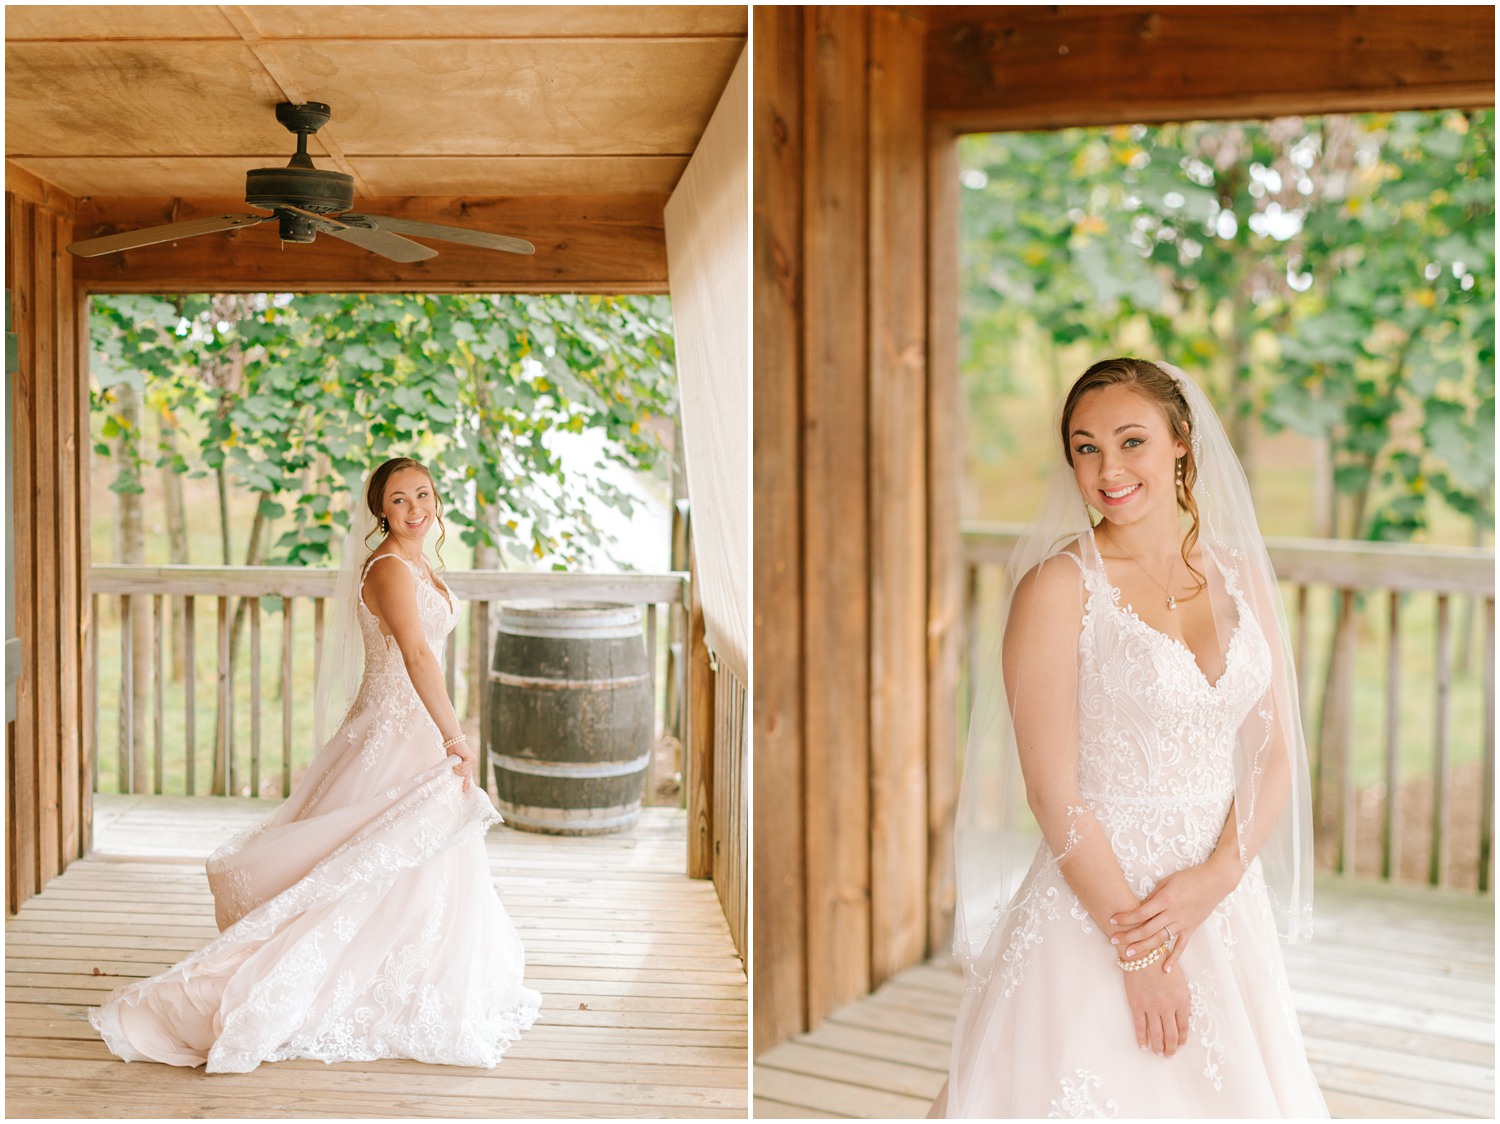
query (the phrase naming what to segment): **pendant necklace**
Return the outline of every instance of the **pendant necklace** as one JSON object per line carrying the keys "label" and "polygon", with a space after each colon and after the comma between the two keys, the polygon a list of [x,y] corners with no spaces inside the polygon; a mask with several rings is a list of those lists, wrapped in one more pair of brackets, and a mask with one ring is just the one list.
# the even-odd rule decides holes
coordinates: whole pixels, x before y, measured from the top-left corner
{"label": "pendant necklace", "polygon": [[[1158,581],[1135,556],[1116,543],[1114,545],[1136,564],[1147,577],[1162,590],[1166,597],[1166,606],[1170,611],[1175,611],[1177,602],[1175,596],[1171,594],[1169,587]],[[1168,577],[1169,584],[1175,572],[1175,566],[1176,556],[1174,555]]]}

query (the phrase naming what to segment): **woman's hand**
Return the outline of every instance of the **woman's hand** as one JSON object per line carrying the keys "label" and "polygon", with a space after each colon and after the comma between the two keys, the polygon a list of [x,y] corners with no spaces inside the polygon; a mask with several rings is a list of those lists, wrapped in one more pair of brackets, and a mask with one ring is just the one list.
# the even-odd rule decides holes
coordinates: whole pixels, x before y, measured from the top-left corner
{"label": "woman's hand", "polygon": [[1134,1019],[1137,1043],[1143,1049],[1148,1048],[1158,1056],[1171,1057],[1187,1040],[1189,1030],[1190,996],[1184,973],[1166,974],[1159,963],[1143,969],[1124,973],[1127,997]]}
{"label": "woman's hand", "polygon": [[462,778],[463,784],[462,792],[467,792],[471,782],[477,775],[477,756],[475,752],[466,741],[461,740],[452,744],[447,747],[447,752],[460,758],[459,764],[454,767],[454,773]]}
{"label": "woman's hand", "polygon": [[[1227,861],[1216,854],[1203,864],[1185,868],[1165,877],[1135,909],[1115,914],[1109,922],[1120,928],[1111,939],[1121,957],[1129,959],[1146,953],[1167,939],[1168,933],[1175,938],[1174,946],[1160,967],[1169,974],[1180,957],[1191,936],[1238,883],[1238,864],[1231,855]],[[1232,861],[1235,868],[1231,873],[1226,867]]]}

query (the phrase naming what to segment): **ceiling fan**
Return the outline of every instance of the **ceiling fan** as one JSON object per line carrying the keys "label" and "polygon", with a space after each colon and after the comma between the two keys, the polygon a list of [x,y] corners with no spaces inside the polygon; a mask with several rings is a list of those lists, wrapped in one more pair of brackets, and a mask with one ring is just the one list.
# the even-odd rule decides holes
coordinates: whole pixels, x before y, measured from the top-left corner
{"label": "ceiling fan", "polygon": [[275,110],[278,121],[297,137],[297,150],[285,168],[256,169],[246,172],[246,204],[270,210],[273,214],[231,214],[195,219],[74,242],[65,248],[76,256],[90,257],[277,220],[282,242],[312,243],[319,231],[397,262],[416,262],[434,257],[438,252],[402,236],[410,235],[519,254],[532,254],[535,246],[523,239],[452,226],[398,218],[351,213],[354,179],[348,174],[316,169],[307,151],[307,139],[331,118],[329,105],[312,101],[304,104],[280,103]]}

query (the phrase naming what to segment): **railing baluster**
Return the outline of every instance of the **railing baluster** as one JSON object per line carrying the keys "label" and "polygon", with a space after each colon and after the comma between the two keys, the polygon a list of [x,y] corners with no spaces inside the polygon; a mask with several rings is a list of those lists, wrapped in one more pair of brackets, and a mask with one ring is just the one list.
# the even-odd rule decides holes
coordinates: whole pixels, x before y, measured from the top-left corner
{"label": "railing baluster", "polygon": [[1399,774],[1401,669],[1400,664],[1400,592],[1392,591],[1389,595],[1389,623],[1386,695],[1386,721],[1387,727],[1385,773],[1386,794],[1382,843],[1381,876],[1389,881],[1397,876],[1400,857],[1400,828],[1401,824]]}
{"label": "railing baluster", "polygon": [[1489,597],[1485,602],[1485,627],[1483,657],[1483,678],[1480,687],[1484,697],[1483,710],[1481,810],[1478,873],[1478,889],[1482,892],[1490,891],[1493,883],[1491,868],[1493,859],[1495,764],[1496,752],[1495,698],[1494,694],[1495,674],[1495,600]]}
{"label": "railing baluster", "polygon": [[293,600],[289,595],[282,599],[283,624],[282,629],[283,649],[281,683],[282,707],[282,781],[281,794],[283,798],[289,796],[291,789],[293,735],[292,730],[292,642]]}
{"label": "railing baluster", "polygon": [[1355,649],[1358,627],[1355,611],[1355,591],[1350,588],[1339,589],[1340,607],[1337,642],[1338,650],[1338,668],[1335,678],[1335,689],[1337,693],[1335,739],[1338,748],[1340,792],[1339,801],[1339,871],[1344,875],[1354,874],[1356,862],[1356,824],[1358,811],[1355,796],[1355,769],[1351,703]]}
{"label": "railing baluster", "polygon": [[644,604],[643,609],[646,620],[646,648],[652,719],[648,745],[649,755],[643,783],[643,806],[654,806],[657,778],[657,745],[656,720],[658,715],[657,634],[658,629],[657,608],[654,604]]}
{"label": "railing baluster", "polygon": [[216,780],[221,786],[214,792],[218,795],[229,795],[233,790],[230,770],[232,761],[230,693],[229,688],[229,638],[228,597],[220,595],[217,599],[217,633],[216,680],[217,712],[216,719],[218,759],[216,763]]}
{"label": "railing baluster", "polygon": [[122,793],[134,792],[134,688],[133,677],[134,642],[133,598],[127,594],[120,597],[121,645],[120,737],[119,742],[118,790]]}
{"label": "railing baluster", "polygon": [[167,671],[164,659],[163,614],[163,596],[157,593],[153,598],[153,692],[154,714],[153,775],[152,792],[159,795],[163,792],[164,712],[164,683]]}
{"label": "railing baluster", "polygon": [[476,602],[475,627],[479,629],[481,642],[477,647],[483,655],[481,667],[473,671],[470,682],[470,689],[480,691],[478,712],[480,721],[479,742],[482,748],[480,754],[480,766],[484,771],[486,791],[492,790],[498,799],[498,788],[494,788],[490,754],[492,750],[489,714],[490,700],[490,666],[493,657],[490,642],[489,618],[491,603],[485,599]]}
{"label": "railing baluster", "polygon": [[978,612],[980,577],[980,568],[977,564],[969,563],[966,568],[963,608],[965,635],[965,659],[964,678],[966,698],[961,711],[967,723],[976,699],[976,677],[979,671],[981,638]]}
{"label": "railing baluster", "polygon": [[1445,854],[1444,823],[1447,810],[1448,764],[1448,709],[1451,684],[1449,597],[1445,593],[1437,596],[1437,642],[1435,680],[1432,835],[1429,859],[1428,880],[1433,886],[1440,883]]}
{"label": "railing baluster", "polygon": [[[314,601],[314,628],[315,632],[314,641],[314,651],[315,683],[317,671],[321,670],[324,635],[325,597],[316,597]],[[323,746],[316,744],[317,734],[315,729],[312,752],[315,756]],[[329,715],[326,719],[330,725],[344,716],[335,716]],[[332,731],[325,731],[326,735]]]}
{"label": "railing baluster", "polygon": [[447,634],[444,651],[445,671],[445,685],[450,699],[457,711],[458,703],[456,691],[457,651],[457,636],[458,628],[456,627]]}
{"label": "railing baluster", "polygon": [[1309,620],[1309,588],[1307,583],[1298,583],[1297,590],[1296,670],[1298,696],[1303,720],[1305,738],[1311,738],[1311,731],[1308,727],[1308,719],[1311,709],[1308,690],[1310,629]]}
{"label": "railing baluster", "polygon": [[[91,790],[97,793],[99,785],[99,747],[100,743],[99,722],[99,701],[98,668],[99,634],[101,625],[99,611],[101,595],[90,593],[90,624],[88,632],[89,664],[88,684],[91,713],[91,727],[94,743],[90,748]],[[91,831],[91,826],[86,826],[85,831]]]}
{"label": "railing baluster", "polygon": [[261,626],[259,597],[246,598],[247,609],[250,620],[250,666],[251,778],[250,783],[252,797],[260,797],[261,737]]}
{"label": "railing baluster", "polygon": [[188,796],[196,795],[195,780],[196,759],[195,746],[195,597],[187,594],[184,598],[184,699],[185,727],[185,791]]}

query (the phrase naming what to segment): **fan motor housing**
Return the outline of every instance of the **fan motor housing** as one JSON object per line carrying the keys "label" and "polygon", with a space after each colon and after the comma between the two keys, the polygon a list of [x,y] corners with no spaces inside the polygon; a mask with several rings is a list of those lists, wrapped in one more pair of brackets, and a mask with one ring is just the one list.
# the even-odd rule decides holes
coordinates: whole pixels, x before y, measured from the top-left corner
{"label": "fan motor housing", "polygon": [[291,167],[250,170],[246,175],[246,201],[249,205],[271,210],[284,206],[294,206],[319,214],[339,213],[351,209],[353,204],[353,176],[338,172]]}

